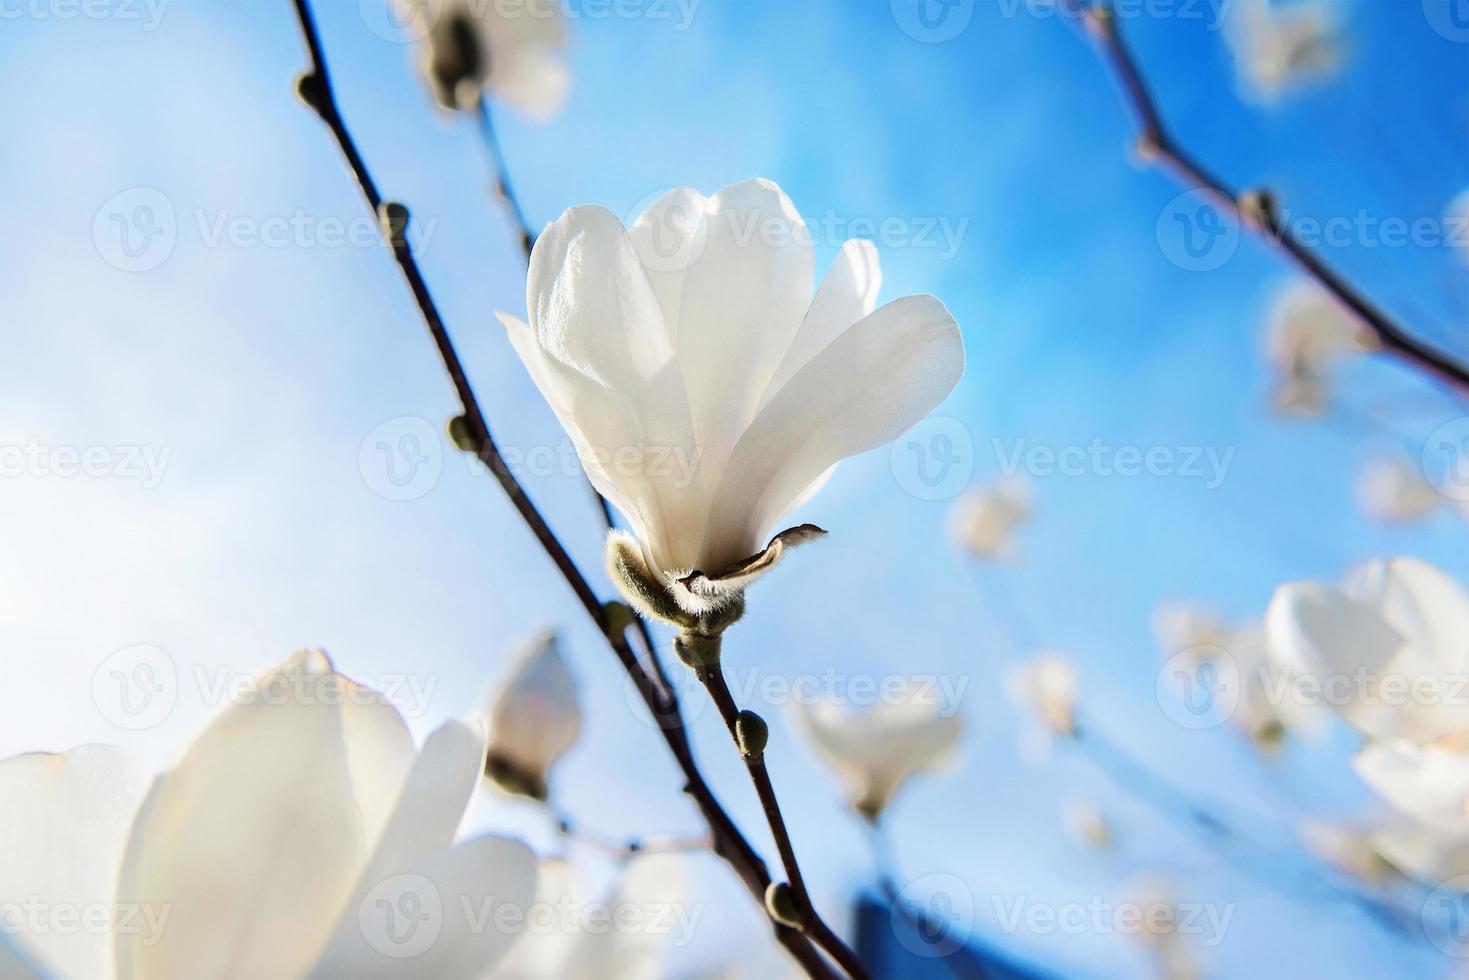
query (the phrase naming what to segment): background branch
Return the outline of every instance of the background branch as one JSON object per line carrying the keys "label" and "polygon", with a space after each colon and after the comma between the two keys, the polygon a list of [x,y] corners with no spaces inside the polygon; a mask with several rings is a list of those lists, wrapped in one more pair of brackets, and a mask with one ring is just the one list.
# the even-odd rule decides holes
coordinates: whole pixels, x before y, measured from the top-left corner
{"label": "background branch", "polygon": [[1156,160],[1183,182],[1208,194],[1237,218],[1244,227],[1252,228],[1283,251],[1304,271],[1353,313],[1369,329],[1381,349],[1459,389],[1461,393],[1469,393],[1469,368],[1452,356],[1414,337],[1408,330],[1302,243],[1285,221],[1270,194],[1265,191],[1239,193],[1176,141],[1166,126],[1136,60],[1121,33],[1116,16],[1104,0],[1063,0],[1066,11],[1083,18],[1118,78],[1124,96],[1137,118],[1141,129],[1138,152],[1146,160]]}
{"label": "background branch", "polygon": [[[556,536],[517,481],[498,450],[474,392],[406,239],[407,213],[399,206],[386,204],[342,119],[309,0],[292,0],[309,52],[312,68],[297,81],[297,93],[326,122],[368,204],[384,224],[390,248],[418,306],[460,402],[465,433],[479,459],[488,467],[530,530],[604,635],[650,711],[686,779],[684,791],[693,799],[710,826],[714,851],[731,865],[760,903],[771,880],[765,865],[715,797],[696,765],[673,689],[660,686],[640,664],[622,633],[610,630],[607,611]],[[808,939],[797,930],[775,923],[777,938],[813,978],[834,975]]]}

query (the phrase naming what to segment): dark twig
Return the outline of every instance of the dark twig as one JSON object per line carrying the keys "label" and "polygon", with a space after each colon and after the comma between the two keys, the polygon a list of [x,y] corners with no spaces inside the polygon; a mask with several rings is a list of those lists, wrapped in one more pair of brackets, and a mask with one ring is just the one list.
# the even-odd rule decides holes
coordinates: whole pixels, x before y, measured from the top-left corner
{"label": "dark twig", "polygon": [[[686,780],[684,790],[694,801],[712,830],[713,850],[729,863],[753,895],[762,900],[771,880],[765,865],[716,798],[696,765],[674,692],[659,685],[639,662],[622,633],[609,628],[608,612],[557,537],[512,474],[496,446],[463,367],[406,239],[406,213],[385,202],[341,117],[309,0],[292,0],[310,55],[311,69],[298,80],[298,93],[329,127],[370,208],[384,221],[391,249],[421,313],[461,404],[465,438],[474,445],[477,456],[489,469],[592,620],[598,625],[655,719]],[[834,975],[810,941],[797,930],[776,924],[775,935],[812,977],[829,977]]]}
{"label": "dark twig", "polygon": [[745,764],[758,795],[770,830],[786,873],[803,931],[839,964],[853,980],[866,980],[867,974],[859,959],[819,914],[809,894],[764,758],[763,745],[756,751],[747,751],[738,728],[740,714],[720,664],[717,660],[712,664],[695,667],[696,674],[717,707],[736,745],[740,747]]}
{"label": "dark twig", "polygon": [[1303,270],[1345,306],[1369,329],[1380,348],[1465,392],[1469,390],[1469,366],[1418,339],[1336,270],[1332,269],[1293,233],[1268,191],[1242,193],[1234,189],[1175,140],[1167,128],[1137,62],[1119,30],[1118,19],[1109,6],[1100,0],[1064,0],[1069,13],[1083,18],[1117,76],[1124,95],[1137,118],[1141,130],[1138,143],[1140,157],[1161,163],[1182,181],[1206,193],[1231,212],[1242,225],[1256,230],[1269,242],[1279,247]]}
{"label": "dark twig", "polygon": [[[488,100],[482,97],[477,101],[474,113],[477,131],[486,154],[493,177],[495,194],[504,207],[514,227],[527,264],[529,265],[537,236],[526,216],[510,177],[510,172],[501,147]],[[648,623],[639,617],[636,627],[648,660],[652,666],[656,679],[665,692],[671,690],[668,676],[659,656]],[[605,527],[609,532],[616,527],[613,509],[605,497],[588,481],[588,486],[596,500]]]}

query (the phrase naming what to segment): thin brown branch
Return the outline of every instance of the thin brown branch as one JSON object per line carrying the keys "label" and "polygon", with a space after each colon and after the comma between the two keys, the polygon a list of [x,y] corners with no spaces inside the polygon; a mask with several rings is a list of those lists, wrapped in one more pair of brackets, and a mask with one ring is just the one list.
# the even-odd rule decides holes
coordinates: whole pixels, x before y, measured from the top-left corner
{"label": "thin brown branch", "polygon": [[1371,333],[1381,349],[1464,392],[1469,392],[1469,367],[1452,356],[1420,340],[1302,242],[1286,222],[1267,191],[1240,192],[1208,168],[1175,139],[1165,123],[1151,91],[1109,5],[1099,0],[1065,0],[1068,12],[1083,18],[1117,77],[1126,100],[1137,118],[1140,130],[1139,153],[1146,159],[1156,160],[1182,181],[1208,194],[1242,223],[1285,252],[1290,259],[1354,314]]}
{"label": "thin brown branch", "polygon": [[[462,364],[406,238],[406,213],[399,211],[400,223],[392,230],[391,208],[387,206],[341,116],[309,0],[292,0],[309,51],[311,69],[298,80],[298,93],[329,127],[369,206],[392,231],[387,235],[392,252],[426,324],[460,402],[468,438],[474,442],[477,457],[488,467],[532,533],[572,590],[590,618],[598,625],[650,711],[685,778],[684,792],[693,799],[711,830],[714,851],[730,864],[755,898],[761,901],[771,880],[765,865],[716,798],[696,765],[674,691],[663,687],[641,666],[623,634],[609,630],[606,608],[507,466],[495,443]],[[797,930],[774,923],[775,936],[812,977],[835,976],[810,941]]]}
{"label": "thin brown branch", "polygon": [[832,957],[853,980],[867,980],[868,975],[856,955],[835,932],[816,910],[803,876],[772,780],[765,764],[763,751],[745,753],[738,727],[740,711],[729,688],[720,663],[716,660],[713,664],[695,667],[696,674],[710,695],[736,744],[741,750],[746,767],[756,791],[788,879],[791,893],[805,933],[823,950]]}

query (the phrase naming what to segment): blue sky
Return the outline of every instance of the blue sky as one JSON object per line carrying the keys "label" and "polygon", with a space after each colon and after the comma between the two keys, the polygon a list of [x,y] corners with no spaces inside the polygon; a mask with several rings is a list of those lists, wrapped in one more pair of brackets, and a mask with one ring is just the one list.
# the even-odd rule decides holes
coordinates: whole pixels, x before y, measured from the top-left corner
{"label": "blue sky", "polygon": [[[540,224],[572,204],[599,203],[629,217],[663,188],[687,184],[707,193],[751,175],[776,179],[815,226],[823,266],[849,230],[894,218],[910,237],[883,248],[884,299],[931,291],[964,327],[969,371],[932,426],[968,437],[960,465],[974,485],[993,479],[1015,446],[1195,447],[1232,454],[1224,477],[1037,476],[1035,516],[1012,563],[976,571],[944,539],[949,500],[915,497],[910,458],[882,450],[851,461],[800,515],[832,530],[758,588],[726,654],[737,689],[809,676],[932,673],[962,685],[966,732],[958,766],[910,785],[890,817],[899,879],[921,897],[944,873],[962,880],[977,928],[998,944],[1072,976],[1134,977],[1144,960],[1117,935],[1005,932],[997,900],[1053,905],[1111,899],[1128,876],[1154,870],[1180,879],[1187,899],[1234,908],[1223,943],[1200,952],[1216,976],[1447,975],[1455,962],[1387,939],[1352,912],[1280,899],[1114,789],[1073,752],[1034,766],[1016,758],[1018,720],[999,690],[1002,667],[1034,644],[1066,650],[1082,667],[1084,708],[1097,725],[1178,784],[1239,811],[1270,840],[1287,842],[1296,810],[1279,802],[1301,781],[1372,812],[1346,764],[1351,741],[1342,733],[1262,767],[1228,731],[1180,729],[1153,694],[1159,662],[1147,617],[1160,598],[1201,598],[1233,617],[1257,617],[1280,581],[1332,577],[1365,556],[1414,553],[1464,575],[1464,524],[1448,511],[1413,529],[1382,529],[1358,515],[1352,484],[1362,463],[1388,451],[1418,457],[1428,432],[1463,413],[1462,402],[1391,361],[1350,363],[1336,377],[1343,413],[1321,423],[1272,416],[1262,317],[1290,269],[1248,236],[1218,270],[1186,272],[1159,225],[1181,188],[1129,160],[1133,123],[1083,35],[1034,4],[961,2],[952,39],[924,40],[903,0],[703,0],[692,7],[643,1],[621,16],[575,18],[571,103],[546,127],[502,115],[501,138],[525,209]],[[0,690],[0,753],[119,741],[161,766],[215,710],[213,681],[258,672],[301,646],[325,646],[345,672],[402,686],[416,732],[474,710],[515,642],[544,623],[561,627],[590,712],[586,737],[555,775],[564,806],[618,834],[694,828],[697,819],[613,662],[490,479],[436,441],[453,397],[390,258],[373,244],[332,242],[333,228],[362,233],[361,203],[326,132],[289,94],[305,56],[288,4],[174,0],[160,8],[111,0],[94,16],[62,17],[63,3],[12,5],[0,38],[9,152],[0,155],[5,356],[0,362],[0,444],[106,448],[112,478],[24,475],[0,480],[0,643],[12,681]],[[1419,0],[1340,2],[1350,53],[1340,78],[1264,106],[1238,98],[1232,59],[1207,3],[1123,23],[1179,137],[1238,185],[1269,184],[1300,217],[1438,218],[1469,181],[1469,46],[1437,32]],[[344,112],[382,188],[414,210],[424,268],[502,444],[522,451],[563,445],[552,417],[504,340],[493,310],[524,311],[524,271],[469,128],[432,110],[406,47],[371,32],[364,1],[317,5]],[[866,840],[780,705],[759,705],[774,727],[770,762],[820,902],[835,909],[870,876]],[[1386,247],[1358,239],[1328,257],[1427,339],[1469,350],[1469,270],[1449,247]],[[170,708],[140,731],[118,726],[97,678],[139,644],[163,651],[178,683]],[[716,966],[762,934],[756,914],[713,860],[696,865],[697,894],[732,911],[675,958],[681,970]],[[598,520],[578,475],[555,467],[524,480],[584,567],[600,576]],[[689,694],[699,758],[759,847],[768,848],[755,803],[714,714]],[[171,248],[147,270],[129,272],[105,230],[141,202],[172,218]],[[439,466],[413,500],[385,499],[372,447],[408,435]],[[1095,797],[1121,825],[1121,846],[1103,857],[1077,851],[1061,834],[1059,800]],[[502,804],[487,820],[542,836],[534,810]],[[155,482],[123,463],[133,449],[167,459]]]}

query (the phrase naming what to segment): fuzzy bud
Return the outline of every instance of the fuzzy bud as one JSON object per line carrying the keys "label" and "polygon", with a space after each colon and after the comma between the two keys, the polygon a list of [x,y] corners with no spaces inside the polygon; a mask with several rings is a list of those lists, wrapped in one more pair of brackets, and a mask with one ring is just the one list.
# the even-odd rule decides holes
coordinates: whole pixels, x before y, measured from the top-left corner
{"label": "fuzzy bud", "polygon": [[784,925],[794,928],[801,928],[802,921],[789,885],[784,882],[773,882],[767,887],[764,898],[767,911],[774,920]]}
{"label": "fuzzy bud", "polygon": [[674,638],[675,651],[681,662],[693,670],[715,667],[720,663],[722,644],[721,635],[696,632],[685,632]]}
{"label": "fuzzy bud", "polygon": [[312,71],[307,71],[297,75],[294,86],[297,98],[320,115],[326,116],[329,106],[329,96],[325,85],[320,75]]}
{"label": "fuzzy bud", "polygon": [[605,557],[608,573],[618,590],[631,606],[646,617],[685,628],[693,627],[696,622],[693,616],[681,609],[668,589],[649,568],[637,540],[625,532],[613,532],[608,539]]}
{"label": "fuzzy bud", "polygon": [[468,419],[462,415],[457,415],[450,419],[446,427],[446,433],[451,443],[459,450],[463,452],[478,455],[481,447],[480,442],[474,435]]}
{"label": "fuzzy bud", "polygon": [[381,231],[391,246],[398,247],[404,244],[406,233],[410,219],[410,214],[406,206],[396,202],[383,202],[378,208],[378,215]]}
{"label": "fuzzy bud", "polygon": [[761,757],[768,743],[769,733],[768,725],[758,713],[750,710],[741,710],[737,718],[735,735],[742,755],[748,759]]}
{"label": "fuzzy bud", "polygon": [[613,639],[623,636],[634,624],[636,617],[635,611],[625,603],[617,601],[608,601],[603,605],[604,628],[607,635]]}

